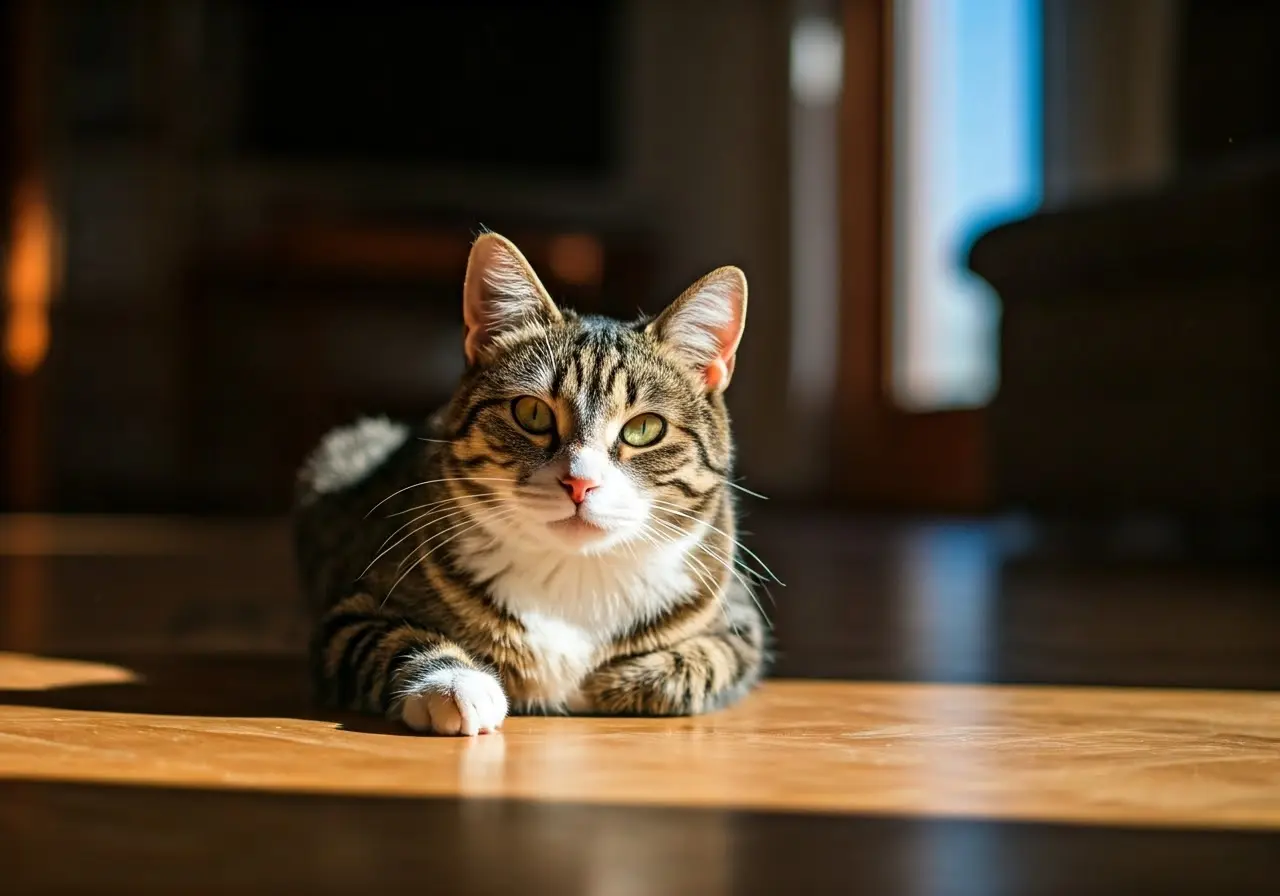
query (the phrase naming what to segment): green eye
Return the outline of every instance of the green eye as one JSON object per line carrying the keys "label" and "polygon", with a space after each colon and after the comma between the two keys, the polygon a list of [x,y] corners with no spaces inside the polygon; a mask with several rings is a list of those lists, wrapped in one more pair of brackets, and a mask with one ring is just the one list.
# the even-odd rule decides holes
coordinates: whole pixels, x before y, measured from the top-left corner
{"label": "green eye", "polygon": [[624,425],[621,431],[621,440],[632,447],[646,447],[654,444],[662,438],[666,430],[666,421],[660,416],[650,413],[644,413],[633,418]]}
{"label": "green eye", "polygon": [[515,420],[523,429],[532,434],[541,435],[549,432],[555,427],[554,415],[548,404],[542,400],[531,396],[524,396],[514,400],[512,404],[512,413]]}

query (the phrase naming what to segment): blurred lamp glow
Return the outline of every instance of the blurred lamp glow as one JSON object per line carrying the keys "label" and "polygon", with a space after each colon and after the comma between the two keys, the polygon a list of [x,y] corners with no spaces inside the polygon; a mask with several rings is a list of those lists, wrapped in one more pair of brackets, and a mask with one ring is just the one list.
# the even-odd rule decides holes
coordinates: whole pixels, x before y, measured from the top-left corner
{"label": "blurred lamp glow", "polygon": [[34,184],[29,182],[19,187],[16,198],[12,240],[5,278],[8,304],[4,343],[5,361],[19,374],[28,374],[38,369],[47,354],[49,342],[48,307],[53,287],[55,236],[51,212],[43,192]]}

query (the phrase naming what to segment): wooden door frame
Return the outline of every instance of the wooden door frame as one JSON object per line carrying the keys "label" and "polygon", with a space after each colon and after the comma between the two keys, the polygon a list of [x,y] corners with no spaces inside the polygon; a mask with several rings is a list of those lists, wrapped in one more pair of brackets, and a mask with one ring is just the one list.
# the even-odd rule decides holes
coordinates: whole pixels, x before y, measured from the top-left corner
{"label": "wooden door frame", "polygon": [[920,511],[971,512],[984,509],[989,503],[984,416],[982,410],[915,413],[898,407],[891,396],[893,303],[892,272],[892,161],[893,41],[892,0],[844,0],[842,10],[845,48],[841,122],[840,220],[842,253],[840,343],[833,431],[834,481],[844,500],[863,506]]}

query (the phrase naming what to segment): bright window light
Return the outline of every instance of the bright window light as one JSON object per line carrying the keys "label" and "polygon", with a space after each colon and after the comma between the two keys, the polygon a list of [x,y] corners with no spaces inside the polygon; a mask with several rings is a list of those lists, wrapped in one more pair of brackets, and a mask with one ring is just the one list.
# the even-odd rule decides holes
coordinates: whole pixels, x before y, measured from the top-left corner
{"label": "bright window light", "polygon": [[894,14],[893,305],[893,393],[897,404],[911,410],[938,410],[981,406],[991,399],[998,388],[998,301],[989,287],[964,268],[965,253],[974,239],[994,224],[1030,213],[1040,204],[1042,193],[1041,135],[1042,131],[1040,0],[895,0]]}

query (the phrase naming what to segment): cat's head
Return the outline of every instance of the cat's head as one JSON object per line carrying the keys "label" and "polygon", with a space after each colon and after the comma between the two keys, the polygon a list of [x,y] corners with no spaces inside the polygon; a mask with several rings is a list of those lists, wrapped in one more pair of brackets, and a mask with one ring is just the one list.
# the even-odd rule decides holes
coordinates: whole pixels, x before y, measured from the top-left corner
{"label": "cat's head", "polygon": [[720,505],[733,454],[729,422],[722,395],[730,381],[746,315],[748,284],[737,267],[718,268],[689,288],[656,318],[622,322],[558,308],[523,255],[505,238],[489,232],[473,245],[464,287],[465,354],[468,368],[448,415],[450,439],[444,457],[445,476],[464,478],[471,513],[495,534],[557,552],[596,553],[625,546],[628,551],[677,540],[705,524]]}

